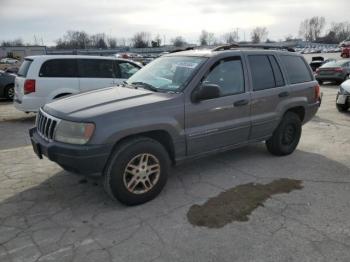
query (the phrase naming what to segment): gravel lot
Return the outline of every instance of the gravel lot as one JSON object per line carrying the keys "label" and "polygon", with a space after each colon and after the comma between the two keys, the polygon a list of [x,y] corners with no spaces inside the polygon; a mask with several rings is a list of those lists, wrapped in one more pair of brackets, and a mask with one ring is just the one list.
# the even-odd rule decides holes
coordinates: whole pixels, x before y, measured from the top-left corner
{"label": "gravel lot", "polygon": [[[126,207],[110,200],[105,194],[98,180],[84,180],[80,177],[64,171],[54,163],[47,160],[39,160],[34,154],[29,143],[27,129],[34,124],[34,115],[28,115],[16,111],[10,102],[0,101],[0,262],[17,261],[158,261],[299,261],[349,261],[350,253],[350,113],[342,114],[335,109],[336,86],[326,85],[321,88],[324,94],[322,106],[315,118],[303,127],[303,135],[297,151],[288,157],[274,157],[265,150],[264,144],[257,144],[190,163],[174,168],[167,185],[161,195],[153,201],[137,207]],[[247,221],[229,223],[220,228],[195,227],[187,220],[187,213],[194,204],[202,205],[210,198],[236,186],[252,182],[266,184],[281,178],[301,180],[304,188],[287,193],[273,195],[250,214]]]}

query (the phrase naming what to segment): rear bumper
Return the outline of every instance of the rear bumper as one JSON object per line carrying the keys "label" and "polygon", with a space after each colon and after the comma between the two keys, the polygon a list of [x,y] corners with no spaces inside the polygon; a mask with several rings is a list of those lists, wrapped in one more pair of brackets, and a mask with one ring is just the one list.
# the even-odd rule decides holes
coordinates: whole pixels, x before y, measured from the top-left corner
{"label": "rear bumper", "polygon": [[328,81],[343,81],[345,79],[345,75],[318,75],[314,77],[317,79],[315,80]]}
{"label": "rear bumper", "polygon": [[52,141],[54,142],[49,142],[45,140],[37,133],[36,128],[33,128],[29,130],[30,137],[34,151],[40,159],[44,155],[50,160],[57,163],[64,169],[74,173],[83,174],[87,174],[102,173],[103,169],[107,162],[109,156],[112,149],[113,145],[73,145]]}
{"label": "rear bumper", "polygon": [[[350,94],[342,94],[339,92],[338,91],[336,98],[336,104],[343,105],[350,105]],[[338,99],[339,95],[341,95],[345,97],[344,103],[338,103]]]}
{"label": "rear bumper", "polygon": [[45,105],[47,99],[39,97],[23,96],[20,100],[16,95],[14,99],[14,104],[15,108],[21,111],[26,112],[38,112],[39,108]]}
{"label": "rear bumper", "polygon": [[322,93],[320,99],[316,103],[310,104],[307,107],[305,111],[305,114],[303,124],[309,121],[314,117],[318,110],[321,105],[322,99]]}

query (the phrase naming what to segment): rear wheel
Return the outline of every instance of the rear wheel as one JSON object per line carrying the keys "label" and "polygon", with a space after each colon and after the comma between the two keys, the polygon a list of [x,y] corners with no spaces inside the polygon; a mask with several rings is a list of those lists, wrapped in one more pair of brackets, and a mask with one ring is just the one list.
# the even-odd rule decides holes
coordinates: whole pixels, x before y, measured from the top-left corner
{"label": "rear wheel", "polygon": [[337,110],[340,112],[344,112],[348,110],[349,109],[349,105],[345,104],[336,104]]}
{"label": "rear wheel", "polygon": [[284,116],[281,122],[277,128],[274,132],[271,138],[266,141],[266,145],[268,150],[271,154],[281,156],[291,154],[296,148],[299,142],[302,130],[302,124],[300,119],[298,115],[292,112],[287,112]]}
{"label": "rear wheel", "polygon": [[140,137],[127,140],[123,142],[116,148],[106,166],[103,177],[105,190],[112,198],[117,200],[126,205],[135,205],[144,203],[153,199],[160,193],[166,183],[170,162],[168,154],[164,147],[158,142],[152,139],[144,137]]}
{"label": "rear wheel", "polygon": [[14,85],[10,85],[6,87],[5,90],[5,96],[8,100],[9,99],[13,100],[14,98],[14,92],[15,94],[14,89]]}

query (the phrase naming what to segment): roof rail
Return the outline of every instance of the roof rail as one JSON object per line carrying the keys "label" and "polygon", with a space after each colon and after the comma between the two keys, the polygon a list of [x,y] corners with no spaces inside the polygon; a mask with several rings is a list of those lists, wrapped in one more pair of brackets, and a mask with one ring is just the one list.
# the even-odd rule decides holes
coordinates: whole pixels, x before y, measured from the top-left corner
{"label": "roof rail", "polygon": [[221,51],[234,49],[241,48],[249,48],[266,49],[279,50],[283,50],[291,52],[295,52],[295,50],[293,48],[285,46],[264,45],[260,44],[239,44],[233,43],[235,44],[231,44],[219,46],[211,50],[214,51]]}
{"label": "roof rail", "polygon": [[192,47],[186,47],[188,48],[178,49],[174,49],[176,50],[169,51],[169,53],[174,53],[184,51],[194,50],[196,48]]}

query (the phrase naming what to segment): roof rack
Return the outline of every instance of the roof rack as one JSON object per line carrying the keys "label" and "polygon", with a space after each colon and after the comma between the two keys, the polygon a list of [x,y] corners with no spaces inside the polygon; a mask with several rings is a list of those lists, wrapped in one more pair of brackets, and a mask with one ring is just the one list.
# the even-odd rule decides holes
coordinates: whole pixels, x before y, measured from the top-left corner
{"label": "roof rack", "polygon": [[192,47],[188,47],[186,48],[181,49],[177,49],[170,51],[168,52],[170,53],[174,53],[184,51],[193,50],[196,48]]}
{"label": "roof rack", "polygon": [[264,45],[258,44],[245,44],[239,45],[241,44],[233,43],[235,44],[222,45],[214,48],[212,51],[222,51],[240,48],[251,48],[266,49],[279,50],[283,50],[291,52],[295,52],[295,50],[293,48],[285,46]]}

